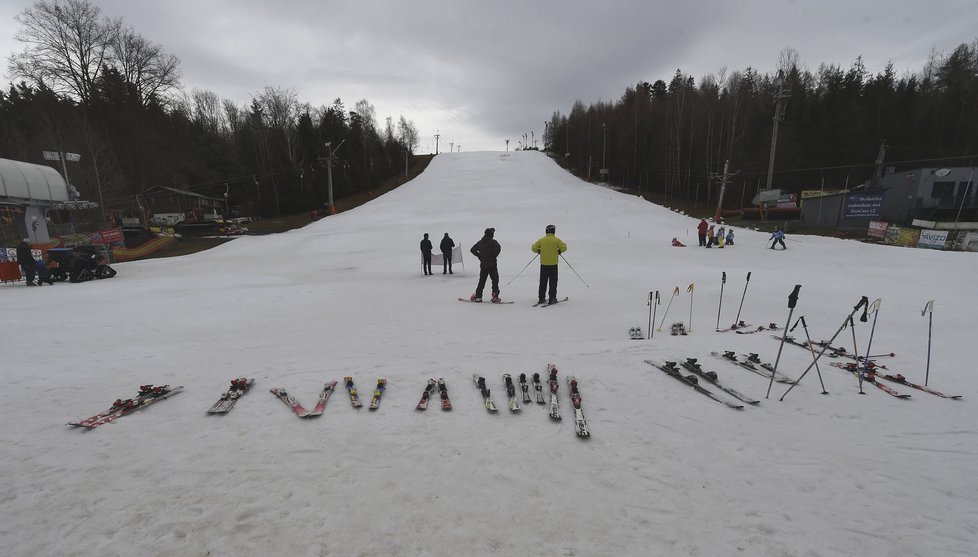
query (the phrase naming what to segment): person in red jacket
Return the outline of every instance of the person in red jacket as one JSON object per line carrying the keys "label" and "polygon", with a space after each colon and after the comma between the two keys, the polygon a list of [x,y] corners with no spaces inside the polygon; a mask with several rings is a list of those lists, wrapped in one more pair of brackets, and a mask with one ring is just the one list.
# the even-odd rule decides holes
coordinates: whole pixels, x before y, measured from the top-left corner
{"label": "person in red jacket", "polygon": [[704,247],[707,245],[706,243],[708,224],[705,219],[701,219],[701,220],[697,227],[699,240],[699,246]]}

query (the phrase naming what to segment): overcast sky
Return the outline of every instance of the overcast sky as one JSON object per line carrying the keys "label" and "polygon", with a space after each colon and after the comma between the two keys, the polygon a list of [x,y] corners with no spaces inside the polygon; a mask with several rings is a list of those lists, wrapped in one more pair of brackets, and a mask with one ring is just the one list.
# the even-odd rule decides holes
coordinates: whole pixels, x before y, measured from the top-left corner
{"label": "overcast sky", "polygon": [[[947,51],[978,38],[978,0],[846,0],[626,1],[454,0],[361,0],[357,2],[318,0],[94,0],[108,16],[121,18],[138,32],[180,58],[185,89],[206,89],[244,105],[265,86],[296,89],[300,100],[320,107],[340,96],[349,110],[363,97],[375,106],[379,126],[387,116],[414,121],[421,138],[418,152],[433,152],[435,131],[441,134],[440,151],[448,151],[450,141],[464,150],[504,150],[506,138],[513,147],[523,133],[540,135],[554,109],[566,114],[574,101],[613,101],[637,81],[669,80],[678,67],[697,78],[725,67],[730,71],[752,66],[762,72],[774,71],[780,51],[789,46],[797,51],[803,64],[813,71],[823,62],[847,67],[861,54],[869,71],[877,72],[892,60],[898,73],[920,70],[932,51]],[[18,28],[14,16],[33,3],[26,0],[0,0],[0,52],[5,85],[7,56],[23,47],[13,38]]]}

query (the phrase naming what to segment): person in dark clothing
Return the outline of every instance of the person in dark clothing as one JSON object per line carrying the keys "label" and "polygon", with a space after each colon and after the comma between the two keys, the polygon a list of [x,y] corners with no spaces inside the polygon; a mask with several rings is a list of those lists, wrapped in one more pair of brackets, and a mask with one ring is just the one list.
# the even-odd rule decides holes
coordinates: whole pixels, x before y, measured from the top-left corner
{"label": "person in dark clothing", "polygon": [[36,264],[33,256],[29,239],[25,238],[16,248],[17,257],[17,261],[25,275],[26,285],[31,286],[35,285]]}
{"label": "person in dark clothing", "polygon": [[37,260],[35,264],[37,276],[37,285],[40,286],[47,282],[49,285],[53,285],[53,281],[50,270],[47,265],[43,260]]}
{"label": "person in dark clothing", "polygon": [[455,244],[453,240],[449,236],[447,231],[440,243],[440,250],[443,256],[443,274],[453,274],[452,269],[452,255]]}
{"label": "person in dark clothing", "polygon": [[424,233],[423,239],[420,243],[420,247],[423,259],[423,270],[425,275],[431,275],[431,263],[433,246],[429,238],[428,233]]}
{"label": "person in dark clothing", "polygon": [[707,236],[708,224],[705,219],[701,219],[701,220],[697,227],[699,242],[699,246],[703,247],[707,247]]}
{"label": "person in dark clothing", "polygon": [[470,252],[480,260],[480,275],[476,292],[469,298],[473,301],[481,302],[487,277],[492,279],[492,302],[499,302],[499,278],[497,266],[497,259],[501,251],[501,246],[494,238],[494,228],[487,228],[482,239],[472,246]]}

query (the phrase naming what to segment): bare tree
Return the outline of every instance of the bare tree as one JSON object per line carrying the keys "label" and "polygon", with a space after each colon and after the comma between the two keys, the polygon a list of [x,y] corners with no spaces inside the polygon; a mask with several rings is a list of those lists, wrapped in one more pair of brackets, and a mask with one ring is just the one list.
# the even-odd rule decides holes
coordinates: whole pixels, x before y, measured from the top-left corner
{"label": "bare tree", "polygon": [[267,126],[281,135],[286,156],[291,164],[295,165],[299,155],[299,143],[297,129],[298,119],[304,109],[309,109],[306,105],[300,104],[295,89],[284,89],[266,86],[256,99],[260,104],[263,110],[264,119]]}
{"label": "bare tree", "polygon": [[111,44],[111,60],[123,77],[126,84],[132,88],[141,104],[146,107],[153,99],[163,100],[171,90],[179,88],[181,74],[179,68],[179,60],[176,56],[165,53],[162,47],[149,41],[134,31],[132,27],[120,27]]}
{"label": "bare tree", "polygon": [[11,55],[8,60],[8,71],[15,78],[22,78],[35,85],[45,84],[57,93],[70,96],[84,103],[90,102],[94,85],[98,78],[120,24],[118,20],[112,20],[102,15],[100,8],[87,0],[39,0],[14,18],[22,26],[14,38],[27,46],[23,52]]}
{"label": "bare tree", "polygon": [[408,121],[402,116],[400,116],[397,127],[398,142],[407,150],[413,153],[418,146],[419,142],[419,135],[413,121]]}

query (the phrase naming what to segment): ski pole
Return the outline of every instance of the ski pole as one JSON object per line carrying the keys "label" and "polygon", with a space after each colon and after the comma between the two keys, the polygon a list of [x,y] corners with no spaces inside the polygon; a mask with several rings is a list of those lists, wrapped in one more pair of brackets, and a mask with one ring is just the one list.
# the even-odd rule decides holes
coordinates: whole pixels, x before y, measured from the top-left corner
{"label": "ski pole", "polygon": [[722,279],[718,309],[718,314],[716,328],[716,332],[719,332],[719,327],[720,317],[722,305],[723,289],[726,282],[726,273],[722,271]]}
{"label": "ski pole", "polygon": [[693,303],[694,283],[692,283],[688,286],[687,291],[690,295],[690,303],[689,322],[689,326],[686,333],[692,332],[692,311]]}
{"label": "ski pole", "polygon": [[825,389],[823,380],[817,362],[814,350],[807,326],[804,316],[801,316],[796,324],[792,328],[792,332],[797,325],[801,323],[806,334],[806,338],[808,346],[812,355],[815,366],[822,390],[822,394],[828,394],[827,390]]}
{"label": "ski pole", "polygon": [[934,300],[930,300],[925,305],[922,311],[922,316],[929,314],[928,338],[927,353],[927,362],[925,376],[925,386],[927,386],[929,378],[929,370],[931,358],[932,316]]}
{"label": "ski pole", "polygon": [[[796,285],[788,298],[788,303],[789,311],[788,318],[786,322],[784,330],[786,331],[790,325],[792,314],[797,303],[799,292],[802,285]],[[787,337],[787,333],[782,334],[781,341],[773,370],[772,369],[766,398],[769,398],[770,391],[775,377],[785,341]]]}
{"label": "ski pole", "polygon": [[740,316],[746,294],[747,288],[748,288],[751,275],[751,272],[747,272],[745,287],[739,309],[738,310],[737,316],[732,327],[736,328],[740,322],[739,318]]}
{"label": "ski pole", "polygon": [[782,401],[785,397],[793,388],[799,384],[804,377],[817,362],[825,353],[831,344],[851,320],[853,315],[861,308],[865,308],[868,304],[868,298],[864,295],[854,307],[852,311],[845,319],[837,331],[823,347],[815,359],[802,374],[785,392],[778,401]]}
{"label": "ski pole", "polygon": [[669,303],[662,319],[656,331],[662,332],[662,326],[668,314],[668,312],[671,307],[673,300],[679,295],[680,291],[678,286],[676,286],[672,297]]}
{"label": "ski pole", "polygon": [[585,285],[589,289],[589,285],[584,280],[576,271],[566,259],[566,257],[565,259],[561,253],[560,255],[561,259],[563,259],[568,266],[578,277]]}
{"label": "ski pole", "polygon": [[[863,377],[868,370],[871,363],[871,361],[868,356],[870,352],[876,324],[878,316],[881,299],[877,299],[870,305],[869,312],[873,314],[873,322],[867,346],[867,356],[863,361],[863,373],[860,374],[860,382],[862,382]],[[858,354],[856,354],[856,355],[858,359]]]}
{"label": "ski pole", "polygon": [[520,276],[525,269],[529,267],[529,266],[539,255],[540,254],[536,254],[519,273],[510,280],[506,285],[508,286]]}
{"label": "ski pole", "polygon": [[856,338],[854,322],[850,316],[849,323],[851,329],[853,340],[853,354],[856,359],[857,363],[857,376],[859,380],[859,393],[864,394],[862,387],[863,378],[862,371],[858,369],[858,362],[860,361],[860,357],[858,353],[858,347]]}
{"label": "ski pole", "polygon": [[[651,325],[654,323],[655,318],[655,314],[657,306],[661,304],[659,290],[655,291],[655,296],[654,303],[652,309],[652,316],[649,323],[649,334],[648,339],[652,338],[654,333],[653,333]],[[650,301],[651,304],[651,298]]]}

